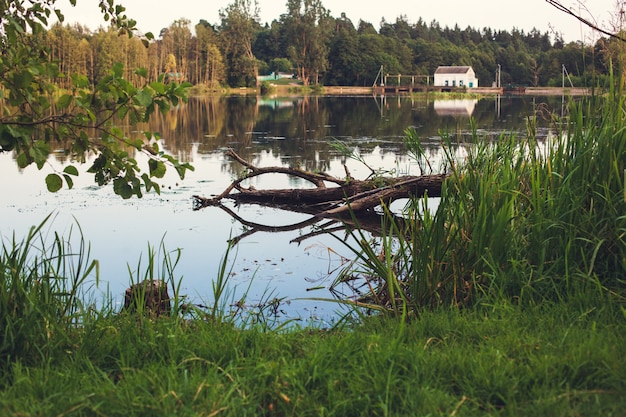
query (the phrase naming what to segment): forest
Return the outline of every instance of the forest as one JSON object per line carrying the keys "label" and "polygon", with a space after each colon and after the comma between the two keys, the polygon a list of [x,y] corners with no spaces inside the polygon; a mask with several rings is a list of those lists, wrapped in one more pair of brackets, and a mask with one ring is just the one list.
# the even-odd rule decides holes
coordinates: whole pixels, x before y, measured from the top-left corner
{"label": "forest", "polygon": [[[469,65],[473,67],[481,86],[490,86],[494,80],[497,67],[501,68],[501,83],[531,86],[562,86],[564,67],[573,86],[596,85],[608,77],[610,63],[618,62],[620,44],[609,37],[599,38],[595,43],[565,42],[559,33],[541,32],[535,29],[528,32],[514,28],[509,31],[484,28],[442,26],[435,20],[429,23],[416,16],[398,16],[395,22],[380,21],[378,29],[373,23],[360,20],[355,23],[347,16],[333,17],[320,1],[287,0],[286,12],[269,24],[260,24],[258,5],[252,0],[236,0],[220,12],[220,21],[215,24],[201,18],[194,26],[187,18],[178,19],[153,36],[121,37],[115,27],[88,28],[79,24],[67,25],[57,23],[40,35],[49,49],[49,60],[58,64],[61,74],[78,74],[87,76],[93,86],[106,75],[114,63],[123,63],[124,77],[134,83],[141,82],[133,70],[145,67],[149,81],[164,77],[166,81],[186,81],[210,90],[226,87],[257,86],[257,76],[274,72],[289,73],[306,85],[372,86],[381,64],[389,74],[418,75],[423,83],[439,65]],[[56,81],[61,85],[69,86],[72,80],[61,77]]]}

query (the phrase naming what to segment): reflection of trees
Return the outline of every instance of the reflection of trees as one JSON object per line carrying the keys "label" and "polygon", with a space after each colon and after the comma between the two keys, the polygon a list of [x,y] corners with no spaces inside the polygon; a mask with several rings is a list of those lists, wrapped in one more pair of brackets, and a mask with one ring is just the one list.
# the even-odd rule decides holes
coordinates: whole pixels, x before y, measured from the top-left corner
{"label": "reflection of trees", "polygon": [[[387,97],[383,99],[368,96],[350,97],[306,97],[276,98],[270,106],[253,96],[191,97],[188,102],[164,114],[156,115],[146,128],[160,132],[170,153],[188,156],[193,145],[198,144],[198,153],[207,154],[225,148],[232,148],[243,158],[256,164],[261,154],[270,153],[287,165],[297,165],[309,171],[327,171],[331,160],[338,156],[328,145],[329,141],[337,139],[358,147],[363,154],[371,153],[375,148],[384,153],[402,153],[404,148],[401,138],[406,128],[413,126],[423,140],[426,150],[439,148],[438,137],[447,132],[453,140],[470,141],[470,119],[465,116],[437,116],[431,100],[402,97]],[[472,116],[481,133],[497,136],[502,132],[526,132],[526,116],[533,116],[538,106],[560,112],[562,98],[501,97],[499,113],[495,107],[495,97],[479,99]],[[549,127],[549,121],[541,119],[538,123]]]}
{"label": "reflection of trees", "polygon": [[[288,97],[263,100],[254,96],[196,96],[164,113],[154,113],[149,123],[132,128],[124,123],[119,124],[128,137],[141,138],[142,134],[135,128],[159,132],[165,144],[165,149],[182,160],[192,162],[192,149],[202,154],[210,154],[225,148],[233,148],[242,158],[256,164],[263,155],[270,154],[278,159],[285,165],[298,166],[308,171],[328,172],[331,161],[341,156],[329,145],[329,141],[340,140],[353,147],[358,147],[361,154],[366,155],[376,151],[403,162],[404,146],[401,139],[406,128],[415,127],[427,153],[435,160],[440,149],[440,136],[446,132],[452,141],[465,142],[472,140],[470,122],[468,116],[436,115],[432,100],[393,96],[383,98],[366,96],[350,97],[330,96]],[[524,135],[527,130],[527,119],[536,117],[538,127],[551,128],[550,115],[560,116],[565,106],[561,97],[504,97],[497,100],[494,96],[478,100],[472,115],[479,134],[496,140],[503,131]],[[63,152],[53,154],[62,163],[68,159]],[[57,149],[68,149],[69,144],[56,144]],[[224,164],[224,170],[236,169],[230,164]],[[0,102],[0,109],[7,108],[7,104]]]}

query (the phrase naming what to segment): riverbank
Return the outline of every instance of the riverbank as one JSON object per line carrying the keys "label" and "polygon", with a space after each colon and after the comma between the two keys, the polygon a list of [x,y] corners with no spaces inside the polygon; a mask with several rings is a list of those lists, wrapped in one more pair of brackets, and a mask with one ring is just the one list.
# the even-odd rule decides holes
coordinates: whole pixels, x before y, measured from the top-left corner
{"label": "riverbank", "polygon": [[242,330],[226,323],[206,321],[185,322],[177,319],[145,320],[121,316],[100,317],[66,335],[51,334],[49,345],[41,347],[51,356],[46,359],[31,358],[3,363],[0,396],[0,415],[142,416],[166,416],[315,415],[336,416],[359,415],[447,415],[467,416],[502,415],[522,416],[527,415],[620,415],[626,406],[626,330],[622,314],[616,305],[578,305],[574,303],[521,308],[510,305],[490,306],[464,311],[443,308],[435,312],[426,312],[406,324],[399,320],[372,318],[355,327],[326,330],[305,329],[274,333],[253,328]]}
{"label": "riverbank", "polygon": [[[488,87],[479,87],[477,88],[467,89],[457,88],[444,91],[440,89],[428,91],[415,91],[410,94],[426,95],[433,94],[443,97],[447,95],[454,96],[464,95],[481,96],[502,95],[513,94],[518,95],[541,96],[586,96],[591,95],[591,89],[584,87],[571,87],[567,88],[555,87],[525,87],[522,89],[506,91],[502,88]],[[282,96],[311,95],[317,94],[345,96],[356,95],[362,95],[385,94],[391,95],[400,94],[409,94],[405,91],[400,91],[382,92],[378,89],[374,87],[340,86],[330,86],[306,87],[295,83],[291,85],[272,85],[268,94]],[[194,91],[192,88],[192,95],[216,94],[245,95],[259,95],[260,91],[256,88],[240,87],[242,88],[231,88],[209,91],[200,90]]]}
{"label": "riverbank", "polygon": [[[550,87],[525,87],[523,91],[516,92],[516,94],[525,95],[543,96],[552,95],[580,96],[585,95],[590,95],[592,91],[588,88],[582,88],[578,87],[572,88]],[[455,95],[461,94],[474,95],[500,95],[507,94],[507,91],[502,88],[486,87],[478,87],[469,89],[456,88],[449,91],[440,91],[441,89],[426,91],[415,92],[412,94],[436,94],[444,98],[446,94]],[[347,95],[374,94],[378,91],[373,87],[345,87],[323,86],[323,93],[330,95]]]}

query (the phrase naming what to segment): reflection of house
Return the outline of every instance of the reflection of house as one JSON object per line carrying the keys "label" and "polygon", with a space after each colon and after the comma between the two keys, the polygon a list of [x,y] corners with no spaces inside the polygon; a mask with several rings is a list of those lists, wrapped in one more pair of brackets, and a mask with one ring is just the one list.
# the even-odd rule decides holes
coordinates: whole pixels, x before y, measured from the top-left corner
{"label": "reflection of house", "polygon": [[478,87],[478,79],[477,79],[474,71],[471,66],[439,66],[434,74],[434,86],[457,87],[464,87],[473,88]]}
{"label": "reflection of house", "polygon": [[265,106],[270,107],[275,110],[277,109],[292,108],[302,100],[290,98],[281,99],[277,98],[257,98],[257,106]]}
{"label": "reflection of house", "polygon": [[434,100],[434,109],[438,116],[471,116],[477,103],[477,99],[461,99],[457,100]]}

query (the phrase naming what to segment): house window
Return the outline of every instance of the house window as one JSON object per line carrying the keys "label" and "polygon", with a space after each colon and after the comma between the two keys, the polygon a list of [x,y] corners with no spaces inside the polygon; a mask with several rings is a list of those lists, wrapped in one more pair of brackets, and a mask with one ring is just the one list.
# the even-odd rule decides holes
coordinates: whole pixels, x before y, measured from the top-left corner
{"label": "house window", "polygon": [[463,80],[459,80],[459,86],[463,87],[462,86],[464,85]]}
{"label": "house window", "polygon": [[445,80],[445,86],[448,86],[449,85],[449,81],[447,80]]}

